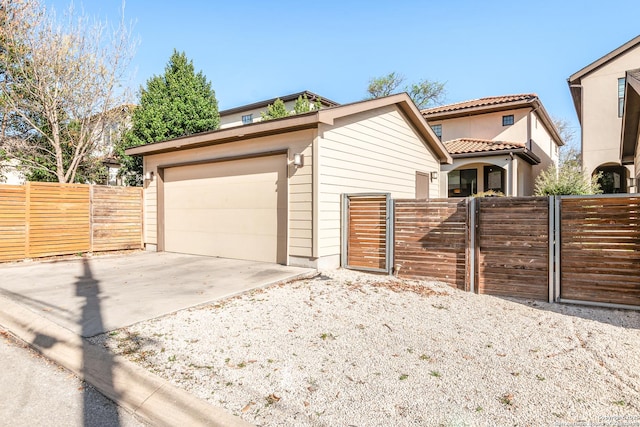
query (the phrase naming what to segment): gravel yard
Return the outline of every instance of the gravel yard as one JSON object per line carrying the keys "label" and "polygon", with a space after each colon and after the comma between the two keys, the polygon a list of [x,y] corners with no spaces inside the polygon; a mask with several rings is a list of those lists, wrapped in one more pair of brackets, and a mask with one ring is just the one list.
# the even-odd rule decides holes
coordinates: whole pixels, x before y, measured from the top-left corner
{"label": "gravel yard", "polygon": [[101,336],[94,339],[192,393],[255,424],[265,426],[420,426],[505,425],[532,426],[611,425],[640,426],[640,312],[569,306],[521,300],[509,300],[463,292],[438,283],[409,281],[342,270],[324,272],[321,276],[253,292],[214,304],[186,310]]}

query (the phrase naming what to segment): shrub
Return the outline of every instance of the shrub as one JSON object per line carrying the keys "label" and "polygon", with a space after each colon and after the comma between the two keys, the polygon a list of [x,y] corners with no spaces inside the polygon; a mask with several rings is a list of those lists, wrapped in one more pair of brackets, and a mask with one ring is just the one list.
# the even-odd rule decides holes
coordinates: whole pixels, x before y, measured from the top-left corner
{"label": "shrub", "polygon": [[540,173],[535,181],[535,188],[534,192],[536,196],[561,195],[585,195],[598,194],[602,192],[598,183],[599,175],[589,176],[584,172],[578,160],[574,159],[570,159],[560,163],[559,167],[552,165],[548,168]]}

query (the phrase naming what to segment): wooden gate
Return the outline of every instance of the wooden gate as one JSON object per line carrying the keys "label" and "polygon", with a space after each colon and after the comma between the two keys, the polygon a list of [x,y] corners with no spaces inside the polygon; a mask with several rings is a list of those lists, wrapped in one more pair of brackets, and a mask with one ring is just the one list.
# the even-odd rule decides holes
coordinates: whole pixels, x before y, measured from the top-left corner
{"label": "wooden gate", "polygon": [[477,292],[483,294],[529,298],[540,300],[548,299],[549,295],[550,278],[549,269],[550,265],[549,254],[549,199],[545,197],[511,198],[476,198],[477,231],[475,249],[477,257],[475,272],[477,279]]}
{"label": "wooden gate", "polygon": [[597,304],[622,305],[636,308],[640,306],[640,197],[627,195],[603,195],[599,196],[561,196],[559,205],[560,230],[560,278],[559,301]]}
{"label": "wooden gate", "polygon": [[344,194],[343,202],[342,264],[343,267],[367,271],[384,272],[390,272],[391,264],[391,244],[392,240],[390,223],[392,206],[389,194]]}

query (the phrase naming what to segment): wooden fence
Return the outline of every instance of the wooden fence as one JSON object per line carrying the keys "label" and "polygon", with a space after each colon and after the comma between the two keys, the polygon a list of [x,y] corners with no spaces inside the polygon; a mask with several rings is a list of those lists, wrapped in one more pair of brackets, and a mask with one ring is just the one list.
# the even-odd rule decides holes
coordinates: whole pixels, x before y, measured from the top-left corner
{"label": "wooden fence", "polygon": [[511,296],[543,300],[548,298],[549,258],[549,199],[544,198],[476,198],[477,232],[476,255],[477,263],[476,278],[478,293],[506,296]]}
{"label": "wooden fence", "polygon": [[31,182],[21,186],[7,185],[0,185],[0,261],[11,261],[23,259],[96,251],[142,248],[142,192],[141,188],[123,187],[108,187],[77,184],[39,183]]}
{"label": "wooden fence", "polygon": [[[553,301],[602,305],[626,308],[640,308],[640,197],[636,195],[603,195],[588,197],[564,196],[550,197],[405,200],[394,200],[392,210],[393,272],[400,277],[437,279],[456,287],[478,293]],[[349,267],[358,266],[360,253],[351,254]]]}
{"label": "wooden fence", "polygon": [[465,290],[467,281],[466,251],[468,246],[469,232],[467,224],[468,216],[468,201],[463,199],[433,199],[429,200],[394,200],[394,267],[397,274],[404,277],[413,278],[430,277],[453,285]]}
{"label": "wooden fence", "polygon": [[560,300],[576,300],[584,302],[602,302],[615,304],[640,305],[640,197],[598,197],[562,198],[560,208],[561,227],[560,266],[561,277]]}

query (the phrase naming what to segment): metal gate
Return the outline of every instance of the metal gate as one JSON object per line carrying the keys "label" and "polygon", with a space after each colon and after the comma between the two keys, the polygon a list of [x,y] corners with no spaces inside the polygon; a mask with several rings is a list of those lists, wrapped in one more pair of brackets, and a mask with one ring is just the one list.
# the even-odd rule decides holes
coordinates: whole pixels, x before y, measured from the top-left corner
{"label": "metal gate", "polygon": [[393,241],[391,221],[392,215],[392,206],[390,194],[370,193],[366,194],[344,194],[342,204],[342,239],[341,262],[342,266],[348,268],[367,271],[390,273]]}

